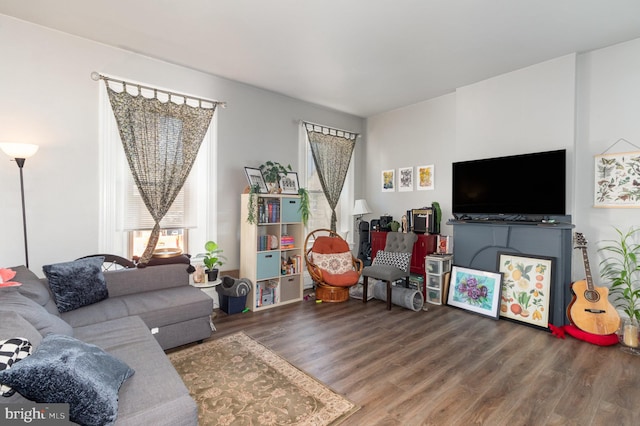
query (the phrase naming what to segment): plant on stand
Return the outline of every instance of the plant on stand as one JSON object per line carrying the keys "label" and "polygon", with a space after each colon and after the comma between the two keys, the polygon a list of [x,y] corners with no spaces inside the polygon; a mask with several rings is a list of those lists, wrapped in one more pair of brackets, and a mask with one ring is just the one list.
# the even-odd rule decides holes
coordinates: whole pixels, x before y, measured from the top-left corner
{"label": "plant on stand", "polygon": [[268,161],[258,167],[259,168],[267,185],[269,188],[270,193],[274,193],[278,192],[279,188],[279,182],[281,174],[286,174],[292,170],[291,165],[286,166],[286,167],[277,162]]}
{"label": "plant on stand", "polygon": [[217,279],[219,271],[218,267],[223,265],[226,258],[220,254],[224,251],[219,248],[217,243],[213,241],[209,241],[205,243],[205,248],[206,252],[204,255],[203,262],[206,268],[206,272],[208,277],[208,281],[214,281]]}
{"label": "plant on stand", "polygon": [[625,313],[627,317],[624,321],[619,333],[620,341],[631,353],[640,354],[638,336],[639,332],[640,310],[639,304],[640,300],[640,245],[634,239],[640,228],[632,228],[625,232],[615,228],[618,235],[618,240],[606,240],[607,245],[597,250],[606,256],[600,263],[602,277],[610,282],[610,293],[614,298],[614,305]]}

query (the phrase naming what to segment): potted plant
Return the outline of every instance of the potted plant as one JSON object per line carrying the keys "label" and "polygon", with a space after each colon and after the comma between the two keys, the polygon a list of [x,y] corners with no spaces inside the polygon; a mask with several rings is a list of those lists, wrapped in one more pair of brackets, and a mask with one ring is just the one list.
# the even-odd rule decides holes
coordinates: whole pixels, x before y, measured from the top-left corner
{"label": "potted plant", "polygon": [[635,348],[639,346],[638,338],[640,314],[640,244],[633,240],[640,229],[631,227],[626,233],[614,227],[618,235],[618,240],[606,240],[606,245],[598,250],[606,256],[600,263],[602,277],[610,282],[610,293],[614,298],[613,302],[615,306],[623,311],[628,318],[624,319],[620,332],[621,343],[630,348]]}
{"label": "potted plant", "polygon": [[285,174],[292,170],[290,165],[286,166],[286,167],[277,162],[268,161],[258,166],[268,187],[271,193],[277,192],[279,188],[278,184],[280,179],[280,174]]}
{"label": "potted plant", "polygon": [[208,281],[215,281],[217,278],[219,270],[218,267],[223,265],[226,258],[220,254],[224,251],[218,248],[218,244],[213,241],[209,241],[205,243],[205,251],[203,259],[203,262],[206,268],[206,272],[208,277]]}

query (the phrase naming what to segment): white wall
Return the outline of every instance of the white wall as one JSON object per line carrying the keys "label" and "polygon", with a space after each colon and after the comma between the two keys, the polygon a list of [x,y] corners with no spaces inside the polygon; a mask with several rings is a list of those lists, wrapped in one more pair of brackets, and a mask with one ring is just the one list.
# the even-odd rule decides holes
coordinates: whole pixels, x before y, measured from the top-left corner
{"label": "white wall", "polygon": [[[366,160],[367,185],[366,196],[372,200],[371,206],[375,211],[368,219],[387,213],[399,218],[408,208],[419,207],[438,200],[443,210],[442,234],[452,234],[452,229],[444,223],[452,217],[451,206],[451,164],[456,161],[565,148],[571,153],[574,141],[573,130],[575,83],[575,55],[570,55],[460,88],[455,93],[368,118],[367,129],[368,138]],[[380,187],[381,170],[435,163],[435,190],[425,191],[382,193]]]}
{"label": "white wall", "polygon": [[[594,281],[599,285],[598,265],[601,259],[597,251],[605,240],[617,238],[613,226],[625,231],[633,226],[640,227],[640,211],[636,208],[594,208],[594,156],[604,153],[616,153],[634,151],[640,151],[640,38],[631,41],[580,55],[578,63],[578,93],[576,159],[575,177],[576,181],[576,195],[574,215],[576,230],[583,233],[589,242],[588,249]],[[634,144],[616,143],[621,137]],[[580,266],[581,273],[577,277],[583,277],[584,273]]]}
{"label": "white wall", "polygon": [[[620,137],[640,146],[640,39],[587,53],[572,54],[460,88],[454,94],[371,117],[367,124],[368,141],[366,154],[367,178],[366,195],[375,211],[368,220],[386,212],[398,217],[408,208],[421,204],[420,193],[381,193],[379,183],[381,169],[436,163],[434,198],[442,204],[445,219],[451,215],[450,175],[452,162],[457,161],[556,149],[566,149],[568,154],[567,175],[567,207],[578,232],[583,232],[592,243],[589,248],[594,279],[598,285],[597,252],[598,242],[614,237],[613,225],[625,230],[640,223],[637,209],[593,209],[594,156],[603,152]],[[581,256],[574,256],[573,279],[583,279],[584,271]],[[633,146],[618,144],[611,152],[640,151]],[[442,233],[451,233],[445,225]]]}
{"label": "white wall", "polygon": [[[93,70],[200,97],[227,101],[230,107],[218,110],[219,141],[217,170],[218,184],[218,241],[229,260],[225,268],[234,269],[239,267],[240,194],[246,185],[243,166],[256,166],[269,159],[297,167],[298,121],[302,119],[364,134],[364,120],[359,118],[242,84],[51,30],[0,15],[0,94],[0,141],[40,144],[40,150],[24,167],[30,264],[31,269],[41,275],[42,264],[65,261],[98,252],[98,83],[89,78]],[[0,153],[0,265],[11,266],[24,263],[18,168]],[[356,168],[356,174],[363,165],[361,161]]]}
{"label": "white wall", "polygon": [[[367,121],[366,168],[366,200],[374,212],[363,219],[370,220],[390,213],[398,222],[408,209],[428,206],[435,201],[440,203],[444,220],[442,222],[442,234],[451,234],[451,230],[445,225],[446,220],[451,217],[451,179],[450,166],[455,153],[456,125],[456,94],[451,94],[371,117]],[[434,164],[434,190],[416,191],[407,192],[381,192],[381,170],[395,169],[413,166],[415,179],[415,166],[421,166]]]}

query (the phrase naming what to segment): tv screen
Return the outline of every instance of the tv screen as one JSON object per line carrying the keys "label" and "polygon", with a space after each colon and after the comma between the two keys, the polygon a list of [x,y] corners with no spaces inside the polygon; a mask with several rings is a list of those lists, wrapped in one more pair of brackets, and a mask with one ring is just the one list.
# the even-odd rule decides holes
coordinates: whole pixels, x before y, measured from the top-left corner
{"label": "tv screen", "polygon": [[566,150],[551,151],[452,163],[453,176],[452,211],[455,216],[472,214],[485,215],[507,215],[538,216],[565,215],[566,183]]}

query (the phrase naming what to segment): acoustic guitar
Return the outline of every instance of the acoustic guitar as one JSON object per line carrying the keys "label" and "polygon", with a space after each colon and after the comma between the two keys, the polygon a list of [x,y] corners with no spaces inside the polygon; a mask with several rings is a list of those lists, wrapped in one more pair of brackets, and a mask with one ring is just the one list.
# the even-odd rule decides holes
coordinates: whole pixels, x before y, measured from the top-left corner
{"label": "acoustic guitar", "polygon": [[606,335],[614,333],[618,330],[620,322],[620,318],[618,313],[608,300],[608,288],[604,287],[594,287],[588,259],[587,248],[587,241],[581,233],[575,233],[575,248],[580,249],[582,253],[586,275],[586,279],[573,283],[571,288],[573,295],[573,299],[567,309],[567,315],[571,323],[580,329],[591,334],[602,335]]}

